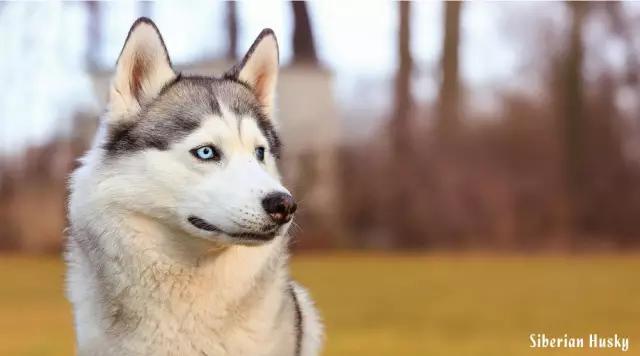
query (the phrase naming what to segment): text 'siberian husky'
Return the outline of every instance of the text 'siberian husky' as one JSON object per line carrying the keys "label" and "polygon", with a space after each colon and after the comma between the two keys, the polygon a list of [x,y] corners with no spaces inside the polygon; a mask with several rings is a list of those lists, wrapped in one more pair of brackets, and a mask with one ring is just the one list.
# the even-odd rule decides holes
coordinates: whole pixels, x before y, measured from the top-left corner
{"label": "text 'siberian husky'", "polygon": [[320,349],[322,329],[316,312],[305,290],[291,280],[288,270],[288,238],[286,233],[296,209],[296,202],[280,181],[276,163],[280,153],[280,144],[274,118],[274,100],[278,69],[278,45],[272,30],[263,30],[240,63],[221,77],[189,76],[174,72],[160,32],[149,19],[141,18],[133,24],[119,57],[110,89],[109,103],[95,142],[71,178],[69,209],[70,224],[66,259],[68,263],[67,289],[74,311],[78,354],[83,355],[276,355],[317,355]]}

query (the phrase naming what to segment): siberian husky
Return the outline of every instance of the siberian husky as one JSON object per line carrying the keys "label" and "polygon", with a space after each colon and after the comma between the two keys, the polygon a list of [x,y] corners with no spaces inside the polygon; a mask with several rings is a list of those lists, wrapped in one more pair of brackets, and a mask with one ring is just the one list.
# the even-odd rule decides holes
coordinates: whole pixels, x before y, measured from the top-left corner
{"label": "siberian husky", "polygon": [[182,75],[174,71],[162,38],[152,20],[141,18],[133,24],[119,57],[110,89],[109,104],[93,146],[83,158],[70,183],[67,291],[74,310],[77,350],[80,355],[317,355],[320,349],[322,329],[316,312],[305,290],[291,280],[288,272],[287,231],[296,208],[294,197],[281,185],[276,163],[280,153],[280,144],[274,120],[274,93],[278,72],[278,48],[275,34],[269,28],[262,31],[241,62],[220,78]]}

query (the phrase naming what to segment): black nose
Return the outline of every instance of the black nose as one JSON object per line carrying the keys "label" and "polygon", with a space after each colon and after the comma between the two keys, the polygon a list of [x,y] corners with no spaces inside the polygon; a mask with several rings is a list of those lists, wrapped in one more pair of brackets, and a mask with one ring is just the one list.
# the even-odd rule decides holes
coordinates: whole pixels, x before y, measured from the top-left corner
{"label": "black nose", "polygon": [[279,192],[275,192],[266,196],[262,201],[262,205],[264,209],[274,222],[281,225],[290,221],[297,208],[297,204],[292,196],[288,194]]}

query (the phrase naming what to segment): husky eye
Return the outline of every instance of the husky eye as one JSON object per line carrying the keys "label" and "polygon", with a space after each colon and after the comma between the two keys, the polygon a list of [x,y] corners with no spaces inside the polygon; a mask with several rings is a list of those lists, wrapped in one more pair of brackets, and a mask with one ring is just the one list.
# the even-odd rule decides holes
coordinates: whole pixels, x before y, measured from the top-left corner
{"label": "husky eye", "polygon": [[210,145],[206,145],[198,148],[192,149],[190,152],[197,158],[201,160],[207,161],[211,160],[218,161],[221,159],[221,155],[215,147]]}
{"label": "husky eye", "polygon": [[260,146],[255,149],[255,153],[256,157],[259,161],[263,162],[265,157],[265,148],[261,146]]}

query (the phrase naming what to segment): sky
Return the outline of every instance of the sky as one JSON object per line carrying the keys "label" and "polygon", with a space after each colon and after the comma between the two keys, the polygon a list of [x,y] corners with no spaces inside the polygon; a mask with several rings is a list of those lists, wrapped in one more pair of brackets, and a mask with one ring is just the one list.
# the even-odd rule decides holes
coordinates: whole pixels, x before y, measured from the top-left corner
{"label": "sky", "polygon": [[[43,3],[4,3],[0,8],[0,67],[5,69],[0,72],[0,152],[17,153],[28,144],[40,143],[69,129],[70,120],[64,120],[79,108],[99,112],[90,79],[84,70],[87,18],[85,4],[47,2]],[[383,85],[373,91],[366,103],[356,100],[369,83],[389,81],[393,76],[396,64],[397,4],[389,1],[346,1],[328,0],[308,3],[320,62],[334,73],[336,100],[344,107],[355,107],[366,104],[370,110],[381,111],[388,110],[392,99]],[[502,87],[523,81],[523,53],[529,44],[520,42],[510,32],[527,31],[527,23],[514,24],[511,17],[526,18],[530,15],[557,22],[563,22],[562,3],[521,3],[516,4],[472,2],[464,5],[462,21],[461,72],[466,87],[479,89],[488,95]],[[177,6],[175,2],[158,2],[153,5],[151,16],[160,28],[174,63],[181,64],[196,60],[222,56],[227,46],[224,30],[224,3],[186,0]],[[419,100],[434,99],[437,91],[437,72],[442,33],[442,3],[423,1],[412,4],[412,52],[416,64],[412,94]],[[263,27],[272,27],[280,39],[281,61],[285,66],[291,57],[292,16],[288,4],[277,1],[246,1],[238,3],[240,26],[239,52],[246,50]],[[103,2],[102,45],[98,56],[103,67],[109,68],[113,66],[131,24],[139,15],[139,6],[131,2]],[[621,58],[614,45],[604,53],[611,53],[609,60],[615,62]],[[638,5],[626,5],[638,13]]]}

